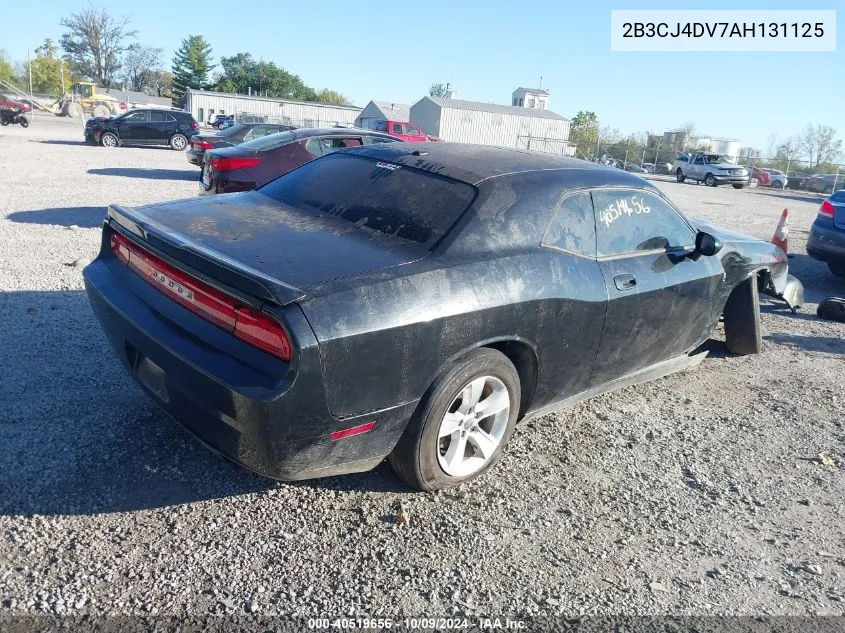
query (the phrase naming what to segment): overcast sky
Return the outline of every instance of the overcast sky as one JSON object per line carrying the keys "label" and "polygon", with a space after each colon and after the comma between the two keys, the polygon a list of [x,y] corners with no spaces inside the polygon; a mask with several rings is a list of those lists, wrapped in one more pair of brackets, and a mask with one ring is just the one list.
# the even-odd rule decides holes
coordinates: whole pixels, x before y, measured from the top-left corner
{"label": "overcast sky", "polygon": [[[204,2],[145,0],[141,3],[95,0],[93,4],[120,16],[127,14],[141,44],[163,48],[166,67],[185,35],[202,34],[211,43],[215,60],[243,51],[278,64],[314,87],[338,90],[360,107],[373,98],[412,104],[426,94],[432,82],[451,82],[463,99],[509,104],[511,92],[518,86],[535,87],[541,83],[551,94],[550,109],[571,119],[579,109],[595,111],[601,123],[625,132],[664,132],[692,119],[700,134],[732,139],[765,150],[771,133],[782,139],[801,130],[808,122],[831,125],[845,138],[842,37],[837,38],[840,53],[610,53],[610,9],[627,7],[600,1],[569,3],[556,1],[490,2],[429,0],[423,3],[373,2]],[[0,44],[13,61],[20,62],[47,37],[57,42],[62,32],[60,18],[87,5],[88,0],[38,0],[37,5],[18,4],[16,11],[5,12],[0,23]],[[806,8],[831,9],[840,3],[753,2],[712,2],[701,8],[786,9]],[[678,2],[640,1],[639,8],[679,8]]]}

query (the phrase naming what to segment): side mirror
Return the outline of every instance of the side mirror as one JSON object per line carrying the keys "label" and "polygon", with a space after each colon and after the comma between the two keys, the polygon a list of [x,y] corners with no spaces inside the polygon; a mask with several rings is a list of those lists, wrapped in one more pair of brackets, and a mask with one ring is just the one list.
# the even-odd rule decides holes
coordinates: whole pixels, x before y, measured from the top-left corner
{"label": "side mirror", "polygon": [[695,245],[695,255],[712,256],[718,253],[721,249],[723,245],[719,239],[708,233],[700,231],[696,234]]}

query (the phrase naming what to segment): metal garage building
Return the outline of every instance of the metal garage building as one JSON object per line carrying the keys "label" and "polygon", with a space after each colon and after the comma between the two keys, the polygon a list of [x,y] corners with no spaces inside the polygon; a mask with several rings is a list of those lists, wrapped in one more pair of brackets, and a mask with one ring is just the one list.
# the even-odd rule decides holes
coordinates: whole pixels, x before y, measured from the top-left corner
{"label": "metal garage building", "polygon": [[186,110],[190,111],[197,121],[208,122],[217,114],[234,114],[236,118],[246,115],[257,115],[266,118],[268,122],[282,123],[299,127],[332,127],[338,125],[346,127],[352,126],[362,109],[350,106],[339,106],[309,102],[195,90],[189,90],[186,96]]}
{"label": "metal garage building", "polygon": [[367,129],[372,129],[375,121],[387,121],[410,122],[410,107],[406,104],[381,101],[371,100],[360,113],[355,122],[356,127]]}
{"label": "metal garage building", "polygon": [[433,97],[426,96],[410,108],[410,120],[421,127],[427,134],[439,137],[447,141],[471,143],[544,151],[559,154],[571,155],[575,147],[569,143],[570,121],[564,117],[548,110]]}

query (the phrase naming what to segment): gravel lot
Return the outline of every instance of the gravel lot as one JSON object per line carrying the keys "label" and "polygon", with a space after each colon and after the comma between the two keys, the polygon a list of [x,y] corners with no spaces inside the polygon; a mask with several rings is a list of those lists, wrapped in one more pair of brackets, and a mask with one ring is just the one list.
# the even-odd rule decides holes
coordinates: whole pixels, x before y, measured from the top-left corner
{"label": "gravel lot", "polygon": [[[178,152],[155,148],[102,149],[82,144],[79,123],[38,116],[29,129],[0,129],[0,399],[0,614],[153,614],[200,615],[235,613],[322,615],[689,614],[845,614],[843,367],[845,326],[816,318],[817,301],[845,290],[823,265],[806,257],[803,244],[820,199],[807,194],[658,183],[689,213],[769,240],[784,207],[790,208],[792,269],[805,285],[808,304],[794,316],[779,302],[763,305],[764,353],[751,357],[728,357],[718,331],[708,345],[712,355],[696,370],[599,398],[521,426],[501,464],[480,481],[446,493],[420,494],[405,489],[385,464],[371,473],[292,484],[278,484],[250,475],[212,455],[169,421],[121,371],[89,309],[80,268],[97,253],[103,207],[110,202],[135,205],[195,195],[198,171]],[[393,525],[399,500],[410,508],[410,526]],[[820,452],[832,455],[832,465],[821,464]]]}

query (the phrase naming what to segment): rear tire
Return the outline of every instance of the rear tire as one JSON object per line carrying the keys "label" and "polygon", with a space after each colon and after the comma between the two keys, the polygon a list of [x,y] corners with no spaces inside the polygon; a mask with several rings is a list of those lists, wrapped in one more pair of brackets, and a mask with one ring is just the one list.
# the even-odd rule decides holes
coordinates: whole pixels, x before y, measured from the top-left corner
{"label": "rear tire", "polygon": [[109,109],[103,105],[97,105],[93,107],[92,112],[93,117],[105,118],[109,117],[110,113]]}
{"label": "rear tire", "polygon": [[827,265],[831,273],[837,276],[841,277],[845,277],[845,264],[829,262]]}
{"label": "rear tire", "polygon": [[705,176],[704,180],[704,184],[708,186],[713,187],[717,186],[717,184],[715,178],[712,173],[707,173]]}
{"label": "rear tire", "polygon": [[676,173],[676,178],[677,182],[682,183],[684,182],[686,178],[681,169],[678,169]]}
{"label": "rear tire", "polygon": [[172,149],[178,151],[183,151],[186,149],[188,142],[186,136],[180,133],[177,133],[172,136],[169,141],[169,144]]}
{"label": "rear tire", "polygon": [[741,184],[734,184],[732,185],[734,189],[743,189],[745,185]]}
{"label": "rear tire", "polygon": [[101,135],[100,140],[100,144],[104,147],[109,147],[111,148],[119,146],[119,141],[116,135],[110,132],[106,132]]}
{"label": "rear tire", "polygon": [[[521,401],[520,383],[516,369],[506,356],[495,350],[481,347],[449,365],[424,396],[398,443],[388,457],[395,472],[411,487],[429,491],[458,485],[476,478],[491,468],[498,460],[514,429]],[[482,411],[494,406],[498,413],[483,417],[475,413],[477,407]]]}
{"label": "rear tire", "polygon": [[724,324],[727,349],[732,353],[738,355],[758,354],[762,348],[762,339],[758,284],[756,274],[734,288],[724,308]]}

